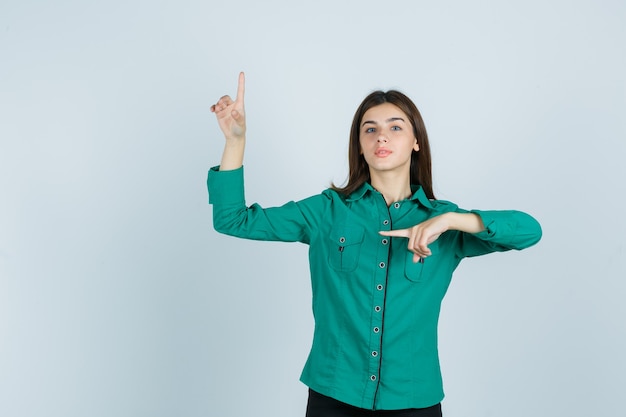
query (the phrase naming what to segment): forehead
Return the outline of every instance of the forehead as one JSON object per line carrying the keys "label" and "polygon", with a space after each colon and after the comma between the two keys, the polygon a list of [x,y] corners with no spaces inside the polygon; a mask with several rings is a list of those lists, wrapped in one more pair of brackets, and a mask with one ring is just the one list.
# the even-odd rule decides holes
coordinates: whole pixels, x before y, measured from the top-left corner
{"label": "forehead", "polygon": [[364,113],[362,119],[362,123],[366,121],[372,121],[382,123],[387,120],[393,118],[403,118],[405,122],[410,123],[408,116],[398,107],[391,103],[384,103],[370,108]]}

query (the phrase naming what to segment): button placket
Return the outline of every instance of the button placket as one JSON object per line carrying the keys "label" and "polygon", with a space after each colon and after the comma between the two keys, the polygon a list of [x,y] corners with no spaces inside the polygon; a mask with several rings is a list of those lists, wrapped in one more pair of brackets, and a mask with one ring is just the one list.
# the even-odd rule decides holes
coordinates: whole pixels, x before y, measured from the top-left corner
{"label": "button placket", "polygon": [[[379,353],[381,349],[382,339],[383,314],[381,314],[385,296],[385,287],[384,283],[386,279],[387,271],[387,258],[383,258],[384,261],[379,261],[377,271],[378,283],[375,285],[372,309],[373,309],[371,325],[371,332],[369,355],[369,362],[370,382],[377,384],[378,378],[380,372],[381,360]],[[381,247],[382,253],[388,254],[388,247]]]}
{"label": "button placket", "polygon": [[[380,354],[382,347],[382,334],[384,314],[382,313],[386,294],[386,286],[388,270],[389,254],[391,239],[385,236],[380,236],[378,242],[377,259],[372,262],[377,262],[375,267],[375,280],[373,283],[373,295],[371,307],[370,337],[369,350],[362,353],[369,357],[369,379],[372,383],[371,388],[374,391],[379,382],[382,355]],[[388,207],[381,197],[378,206],[378,212],[382,218],[379,217],[381,226],[381,230],[390,230],[392,226],[391,214]]]}

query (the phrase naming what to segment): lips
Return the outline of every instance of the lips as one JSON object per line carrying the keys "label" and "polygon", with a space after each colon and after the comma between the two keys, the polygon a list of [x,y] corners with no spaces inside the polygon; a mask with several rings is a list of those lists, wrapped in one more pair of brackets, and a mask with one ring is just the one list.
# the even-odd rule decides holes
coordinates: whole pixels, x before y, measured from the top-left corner
{"label": "lips", "polygon": [[380,148],[375,151],[375,156],[380,157],[385,157],[391,154],[393,152],[385,148]]}

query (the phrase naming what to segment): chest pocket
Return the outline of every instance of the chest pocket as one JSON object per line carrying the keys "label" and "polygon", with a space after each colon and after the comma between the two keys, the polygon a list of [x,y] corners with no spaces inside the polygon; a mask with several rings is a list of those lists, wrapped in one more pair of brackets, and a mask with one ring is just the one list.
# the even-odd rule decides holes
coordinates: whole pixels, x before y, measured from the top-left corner
{"label": "chest pocket", "polygon": [[438,240],[429,245],[432,254],[426,258],[422,258],[416,263],[413,262],[413,253],[407,250],[405,265],[405,277],[409,280],[413,282],[419,283],[427,281],[430,277],[434,269],[433,264],[437,262],[437,258],[439,250]]}
{"label": "chest pocket", "polygon": [[338,271],[347,272],[354,271],[357,267],[361,251],[361,247],[364,239],[364,230],[359,228],[341,227],[337,227],[332,230],[330,234],[329,257],[329,263],[332,268]]}

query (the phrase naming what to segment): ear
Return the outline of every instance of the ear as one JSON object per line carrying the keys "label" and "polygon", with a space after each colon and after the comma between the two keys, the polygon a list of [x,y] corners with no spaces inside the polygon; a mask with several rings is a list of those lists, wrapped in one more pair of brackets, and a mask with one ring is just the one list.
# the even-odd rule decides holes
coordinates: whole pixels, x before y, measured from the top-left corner
{"label": "ear", "polygon": [[413,147],[414,151],[417,152],[418,152],[420,148],[419,149],[419,145],[417,139],[415,139],[415,143]]}

